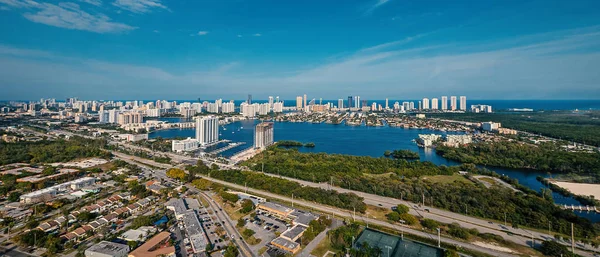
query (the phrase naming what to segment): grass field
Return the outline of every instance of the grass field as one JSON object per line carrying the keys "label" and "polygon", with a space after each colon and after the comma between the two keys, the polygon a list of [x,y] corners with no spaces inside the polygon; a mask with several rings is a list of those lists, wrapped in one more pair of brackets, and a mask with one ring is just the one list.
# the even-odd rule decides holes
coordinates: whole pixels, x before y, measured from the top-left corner
{"label": "grass field", "polygon": [[424,180],[433,181],[431,182],[438,183],[453,183],[458,181],[467,183],[471,183],[473,182],[469,180],[463,176],[458,174],[455,174],[450,176],[446,175],[427,176],[423,177]]}
{"label": "grass field", "polygon": [[333,251],[329,239],[326,237],[322,239],[316,247],[310,254],[315,256],[318,257],[322,257],[328,251]]}

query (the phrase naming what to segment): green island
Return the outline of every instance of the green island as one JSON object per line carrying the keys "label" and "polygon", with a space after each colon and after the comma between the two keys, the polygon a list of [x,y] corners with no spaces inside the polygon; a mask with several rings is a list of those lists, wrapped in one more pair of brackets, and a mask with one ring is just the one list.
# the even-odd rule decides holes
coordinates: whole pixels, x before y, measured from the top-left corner
{"label": "green island", "polygon": [[75,136],[68,140],[62,139],[52,141],[48,140],[44,140],[33,142],[8,143],[0,141],[0,165],[23,162],[28,163],[49,163],[69,161],[77,158],[96,157],[109,158],[111,154],[103,150],[107,145],[107,141],[102,139],[93,140]]}
{"label": "green island", "polygon": [[441,145],[436,147],[436,153],[446,158],[464,163],[470,163],[500,167],[523,169],[527,169],[560,173],[573,173],[579,175],[592,177],[595,183],[600,182],[600,153],[596,152],[591,153],[577,152],[570,152],[562,150],[559,146],[549,142],[536,145],[517,141],[502,141],[500,142],[482,142],[470,144],[455,148]]}
{"label": "green island", "polygon": [[592,145],[596,146],[600,146],[600,111],[582,111],[578,112],[564,111],[549,111],[546,112],[508,113],[504,112],[494,113],[462,113],[458,114],[448,113],[436,113],[428,114],[428,117],[433,118],[473,122],[485,122],[489,121],[500,122],[503,127],[539,134],[550,137]]}
{"label": "green island", "polygon": [[295,147],[300,147],[313,148],[316,146],[315,143],[311,142],[304,144],[302,142],[287,140],[281,140],[276,143],[277,146],[286,148]]}
{"label": "green island", "polygon": [[[463,214],[468,207],[468,215],[504,221],[505,214],[510,223],[515,227],[523,225],[547,230],[550,222],[552,231],[566,234],[570,233],[570,222],[574,223],[577,236],[593,238],[598,234],[599,228],[588,220],[577,216],[572,212],[562,209],[554,204],[551,197],[528,189],[505,177],[500,177],[525,193],[515,192],[507,188],[488,188],[469,179],[447,180],[457,175],[458,171],[467,171],[471,174],[479,174],[499,176],[493,172],[477,168],[471,164],[449,167],[435,165],[429,162],[409,161],[402,159],[379,158],[319,153],[301,153],[296,149],[285,149],[272,146],[262,153],[242,164],[258,171],[262,170],[264,164],[264,172],[315,182],[332,182],[336,186],[358,191],[390,197],[399,198],[417,203],[421,203],[423,194],[427,205]],[[224,180],[253,183],[256,178],[248,173],[230,171],[215,175]],[[258,185],[263,189],[271,187],[280,188],[265,182],[269,178],[260,178]],[[280,186],[285,189],[280,193],[287,194],[295,189],[288,186]]]}
{"label": "green island", "polygon": [[420,157],[418,153],[410,150],[402,149],[401,150],[397,150],[391,151],[387,150],[384,152],[384,156],[388,157],[392,157],[396,159],[419,159]]}

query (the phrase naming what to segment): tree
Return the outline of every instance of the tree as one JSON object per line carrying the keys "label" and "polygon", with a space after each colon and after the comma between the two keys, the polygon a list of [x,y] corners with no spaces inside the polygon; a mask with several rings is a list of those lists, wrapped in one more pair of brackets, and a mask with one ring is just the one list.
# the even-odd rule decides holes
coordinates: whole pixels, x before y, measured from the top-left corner
{"label": "tree", "polygon": [[459,255],[456,251],[451,249],[447,249],[444,254],[444,257],[459,257]]}
{"label": "tree", "polygon": [[242,235],[246,238],[248,238],[254,235],[255,233],[256,232],[250,229],[245,229],[242,233]]}
{"label": "tree", "polygon": [[396,212],[400,214],[408,213],[409,211],[409,207],[405,205],[401,204],[398,204],[396,207],[395,213]]}
{"label": "tree", "polygon": [[403,213],[405,214],[400,214],[400,220],[402,220],[404,221],[406,225],[412,225],[417,224],[418,221],[417,218],[412,215],[411,215],[407,213]]}
{"label": "tree", "polygon": [[432,230],[436,229],[438,228],[440,224],[436,221],[431,219],[424,219],[421,221],[421,225],[426,228]]}
{"label": "tree", "polygon": [[400,214],[397,212],[391,212],[387,214],[386,215],[387,219],[391,221],[398,222],[401,218],[400,219]]}
{"label": "tree", "polygon": [[238,250],[236,246],[232,244],[229,244],[226,248],[225,250],[224,257],[237,257],[238,255]]}
{"label": "tree", "polygon": [[243,218],[239,218],[237,222],[236,226],[240,228],[243,227],[244,227],[245,223],[246,223],[244,219]]}
{"label": "tree", "polygon": [[205,190],[209,190],[212,186],[212,182],[209,181],[205,179],[199,178],[201,179],[196,179],[192,181],[192,183],[197,189],[207,191]]}
{"label": "tree", "polygon": [[8,198],[8,201],[12,202],[16,202],[20,200],[19,199],[21,195],[21,193],[17,192],[11,192]]}
{"label": "tree", "polygon": [[251,200],[247,199],[245,199],[241,201],[241,206],[240,213],[246,214],[253,210],[254,210],[254,204]]}
{"label": "tree", "polygon": [[221,191],[219,194],[223,200],[229,202],[234,203],[238,201],[239,199],[239,198],[236,194],[228,193],[224,191]]}
{"label": "tree", "polygon": [[557,242],[553,241],[544,241],[541,246],[539,250],[546,256],[552,256],[556,257],[565,256],[573,256],[571,252],[563,245]]}
{"label": "tree", "polygon": [[176,168],[169,168],[171,169],[167,170],[166,175],[171,178],[177,179],[183,181],[186,175],[184,171],[180,169]]}

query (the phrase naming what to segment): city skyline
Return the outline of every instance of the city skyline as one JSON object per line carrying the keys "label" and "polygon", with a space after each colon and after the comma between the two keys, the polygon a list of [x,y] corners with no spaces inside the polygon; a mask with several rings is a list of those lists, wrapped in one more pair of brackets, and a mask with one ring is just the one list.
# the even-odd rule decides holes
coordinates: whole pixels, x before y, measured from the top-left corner
{"label": "city skyline", "polygon": [[47,97],[63,98],[75,95],[87,99],[185,99],[195,95],[215,99],[228,94],[233,99],[244,99],[249,93],[260,99],[277,90],[283,99],[292,99],[300,92],[333,100],[359,94],[364,99],[412,99],[463,92],[469,99],[600,99],[596,67],[600,62],[600,18],[594,12],[600,5],[597,1],[581,1],[576,5],[559,1],[480,2],[458,3],[435,2],[411,3],[395,0],[354,0],[341,5],[336,2],[228,2],[186,2],[129,0],[67,1],[55,4],[46,1],[0,0],[0,34],[0,100],[25,100]]}

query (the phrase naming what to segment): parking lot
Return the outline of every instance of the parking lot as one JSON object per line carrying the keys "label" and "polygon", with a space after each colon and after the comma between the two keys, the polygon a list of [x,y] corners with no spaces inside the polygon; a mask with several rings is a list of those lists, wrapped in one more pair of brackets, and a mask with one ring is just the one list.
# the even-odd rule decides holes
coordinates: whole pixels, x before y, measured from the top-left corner
{"label": "parking lot", "polygon": [[[218,250],[226,248],[230,239],[227,236],[223,227],[222,228],[223,224],[219,223],[218,221],[212,212],[213,211],[206,208],[202,207],[198,211],[198,217],[202,224],[208,237],[208,240],[214,245],[214,249]],[[218,232],[219,232],[224,236],[220,237]]]}
{"label": "parking lot", "polygon": [[249,246],[253,252],[257,252],[271,241],[276,238],[275,232],[283,233],[288,228],[286,223],[280,220],[277,220],[273,217],[269,215],[259,214],[258,211],[255,219],[251,218],[250,216],[246,216],[246,223],[245,228],[251,229],[256,232],[254,236],[262,241],[258,244]]}

